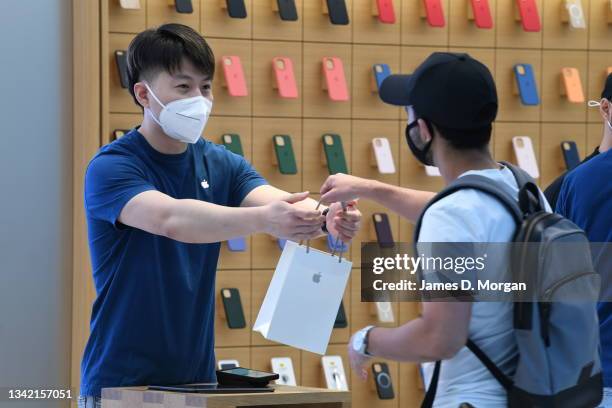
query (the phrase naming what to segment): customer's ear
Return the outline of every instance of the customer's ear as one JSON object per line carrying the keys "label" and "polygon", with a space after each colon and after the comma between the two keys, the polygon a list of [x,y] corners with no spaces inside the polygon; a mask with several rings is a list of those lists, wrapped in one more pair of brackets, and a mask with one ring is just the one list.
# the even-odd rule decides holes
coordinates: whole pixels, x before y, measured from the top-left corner
{"label": "customer's ear", "polygon": [[426,122],[422,119],[418,119],[419,131],[423,144],[425,144],[431,141],[433,137],[433,136],[430,131],[429,127]]}
{"label": "customer's ear", "polygon": [[608,99],[604,98],[603,98],[600,103],[600,113],[605,121],[610,121],[610,111],[612,107],[611,105],[612,105]]}

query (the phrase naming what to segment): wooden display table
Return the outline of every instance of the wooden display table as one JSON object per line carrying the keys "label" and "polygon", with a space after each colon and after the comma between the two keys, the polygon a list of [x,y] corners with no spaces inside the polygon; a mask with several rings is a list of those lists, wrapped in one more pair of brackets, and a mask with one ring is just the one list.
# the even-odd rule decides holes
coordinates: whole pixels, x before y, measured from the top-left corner
{"label": "wooden display table", "polygon": [[299,387],[279,385],[273,385],[275,391],[270,393],[238,394],[203,394],[170,392],[147,390],[147,387],[103,388],[102,393],[102,408],[230,408],[255,406],[262,407],[271,407],[302,408],[312,407],[333,408],[350,408],[351,402],[350,392],[306,387]]}

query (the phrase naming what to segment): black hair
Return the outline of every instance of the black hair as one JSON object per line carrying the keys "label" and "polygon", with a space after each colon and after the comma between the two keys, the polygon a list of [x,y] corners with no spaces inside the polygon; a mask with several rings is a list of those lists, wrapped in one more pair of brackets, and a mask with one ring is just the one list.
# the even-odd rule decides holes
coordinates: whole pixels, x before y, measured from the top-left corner
{"label": "black hair", "polygon": [[439,134],[454,148],[458,150],[466,150],[470,149],[477,150],[481,150],[487,147],[491,139],[492,129],[492,124],[476,129],[452,129],[439,126],[434,123],[431,124],[437,129]]}
{"label": "black hair", "polygon": [[127,65],[129,85],[129,90],[136,103],[140,106],[134,94],[134,84],[144,79],[150,80],[152,76],[164,70],[171,74],[180,69],[183,58],[187,58],[195,67],[212,80],[214,75],[215,65],[215,59],[212,50],[204,38],[193,29],[185,25],[172,23],[162,25],[156,28],[148,29],[138,34],[131,42],[127,51]]}

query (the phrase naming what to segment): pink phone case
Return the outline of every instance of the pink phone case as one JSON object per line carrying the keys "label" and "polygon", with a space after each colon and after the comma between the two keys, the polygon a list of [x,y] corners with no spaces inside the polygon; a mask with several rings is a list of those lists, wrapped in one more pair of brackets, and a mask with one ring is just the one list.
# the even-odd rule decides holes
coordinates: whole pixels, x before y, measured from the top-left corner
{"label": "pink phone case", "polygon": [[378,13],[378,18],[381,23],[392,24],[396,22],[395,12],[393,2],[393,0],[376,0],[376,4]]}
{"label": "pink phone case", "polygon": [[322,66],[329,97],[333,101],[345,101],[349,100],[349,94],[343,67],[343,64],[340,58],[334,57],[323,57]]}
{"label": "pink phone case", "polygon": [[445,19],[444,12],[441,0],[421,0],[425,2],[424,3],[428,24],[433,27],[445,27]]}
{"label": "pink phone case", "polygon": [[538,32],[541,30],[541,26],[539,14],[536,2],[535,0],[516,0],[520,15],[522,24],[524,31],[529,32]]}
{"label": "pink phone case", "polygon": [[475,24],[478,28],[485,29],[489,29],[493,27],[493,22],[489,2],[488,0],[471,0],[471,4],[473,12]]}
{"label": "pink phone case", "polygon": [[248,92],[244,73],[240,58],[237,56],[221,56],[221,62],[223,66],[223,70],[228,91],[231,96],[240,97],[248,96]]}
{"label": "pink phone case", "polygon": [[272,62],[276,80],[277,87],[279,91],[279,95],[283,98],[298,98],[298,91],[293,68],[292,60],[287,57],[274,57]]}

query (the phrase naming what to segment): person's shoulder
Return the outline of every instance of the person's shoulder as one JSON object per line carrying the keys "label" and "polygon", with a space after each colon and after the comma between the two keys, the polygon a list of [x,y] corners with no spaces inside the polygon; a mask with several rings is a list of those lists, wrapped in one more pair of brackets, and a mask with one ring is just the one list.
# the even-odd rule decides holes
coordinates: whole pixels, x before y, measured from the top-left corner
{"label": "person's shoulder", "polygon": [[137,166],[140,161],[137,154],[138,150],[137,142],[136,138],[138,137],[137,131],[134,129],[123,136],[106,145],[102,146],[96,153],[89,162],[88,169],[94,167],[98,167],[117,166],[123,164],[128,164]]}
{"label": "person's shoulder", "polygon": [[582,181],[592,181],[594,177],[603,176],[602,170],[608,169],[612,169],[612,149],[605,152],[597,154],[596,156],[578,166],[566,174],[566,183],[572,183]]}

